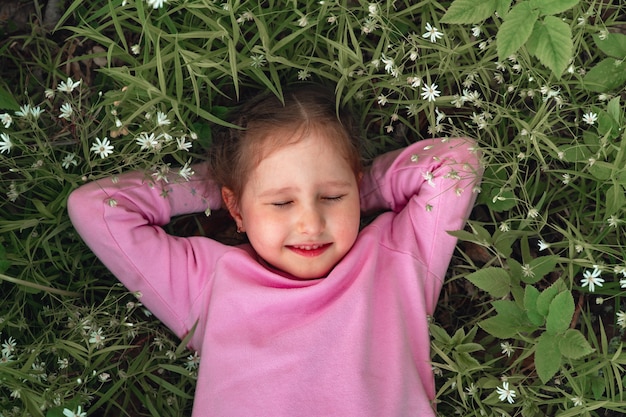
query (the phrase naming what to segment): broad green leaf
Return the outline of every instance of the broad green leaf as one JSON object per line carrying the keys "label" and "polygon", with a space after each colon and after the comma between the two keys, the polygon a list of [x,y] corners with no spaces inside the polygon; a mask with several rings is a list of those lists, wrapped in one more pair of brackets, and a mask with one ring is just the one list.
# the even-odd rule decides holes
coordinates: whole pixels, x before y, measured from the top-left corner
{"label": "broad green leaf", "polygon": [[561,13],[573,7],[579,3],[579,0],[530,0],[531,6],[535,9],[539,10],[541,15],[552,15],[556,14]]}
{"label": "broad green leaf", "polygon": [[454,351],[452,354],[454,361],[459,368],[459,372],[464,373],[464,371],[474,370],[481,368],[480,363],[468,353],[462,352],[458,352]]}
{"label": "broad green leaf", "polygon": [[561,365],[561,353],[557,347],[558,337],[544,332],[538,339],[535,351],[535,367],[538,375],[544,384],[548,382],[558,371]]}
{"label": "broad green leaf", "polygon": [[524,308],[525,306],[527,316],[530,322],[537,326],[542,326],[545,321],[545,317],[538,312],[537,307],[537,300],[541,292],[531,285],[527,285],[525,288],[524,303]]}
{"label": "broad green leaf", "polygon": [[508,14],[512,1],[513,0],[496,0],[496,11],[499,15],[499,16],[503,18],[504,17]]}
{"label": "broad green leaf", "polygon": [[507,295],[510,291],[510,276],[508,272],[502,268],[492,267],[488,267],[472,273],[467,276],[467,279],[480,289],[489,293],[494,298],[501,298]]}
{"label": "broad green leaf", "polygon": [[588,90],[601,93],[618,89],[626,83],[626,60],[620,60],[613,58],[606,58],[589,70],[583,79],[583,86]]}
{"label": "broad green leaf", "polygon": [[626,198],[625,191],[623,186],[618,184],[614,184],[608,189],[606,193],[606,211],[605,215],[608,217],[613,215],[623,208],[626,204]]}
{"label": "broad green leaf", "polygon": [[598,400],[602,398],[606,390],[606,382],[604,376],[593,375],[590,377],[591,381],[591,388],[595,399]]}
{"label": "broad green leaf", "polygon": [[479,326],[492,335],[498,338],[503,339],[511,338],[519,332],[525,332],[534,330],[535,328],[527,319],[525,312],[515,302],[506,300],[499,300],[492,303],[498,315],[489,318],[479,323]]}
{"label": "broad green leaf", "polygon": [[457,352],[461,352],[470,353],[484,350],[484,348],[481,344],[475,343],[471,342],[473,343],[466,343],[458,345],[454,348]]}
{"label": "broad green leaf", "polygon": [[546,331],[550,334],[555,335],[564,333],[569,328],[574,312],[575,306],[573,297],[570,291],[563,291],[554,297],[550,304],[548,314],[546,320]]}
{"label": "broad green leaf", "polygon": [[556,296],[560,292],[567,290],[566,286],[561,279],[559,279],[549,287],[540,293],[537,299],[537,309],[538,313],[544,316],[547,316],[549,311],[550,305],[552,301]]}
{"label": "broad green leaf", "polygon": [[512,337],[516,335],[518,331],[515,327],[511,322],[509,318],[503,315],[496,315],[496,316],[488,318],[478,323],[481,328],[491,335],[501,339],[507,339]]}
{"label": "broad green leaf", "polygon": [[618,96],[610,100],[607,106],[607,112],[614,122],[615,121],[620,126],[625,117],[625,113],[620,104],[620,97]]}
{"label": "broad green leaf", "polygon": [[497,47],[499,60],[503,60],[516,52],[530,37],[539,15],[537,11],[532,9],[527,1],[522,1],[514,6],[508,14],[504,18],[504,20],[497,34]]}
{"label": "broad green leaf", "polygon": [[0,109],[7,110],[15,110],[15,111],[19,110],[19,105],[11,93],[5,89],[0,85]]}
{"label": "broad green leaf", "polygon": [[558,256],[554,255],[544,256],[538,257],[530,261],[529,265],[534,275],[530,276],[524,276],[522,273],[522,281],[529,284],[534,284],[548,274],[553,271],[559,258]]}
{"label": "broad green leaf", "polygon": [[479,23],[490,17],[496,11],[496,0],[483,0],[479,1],[471,0],[455,0],[450,6],[444,15],[441,20],[442,23],[465,24]]}
{"label": "broad green leaf", "polygon": [[607,180],[612,176],[614,169],[613,164],[603,161],[596,161],[589,167],[589,171],[593,176],[594,178],[602,181]]}
{"label": "broad green leaf", "polygon": [[550,69],[557,78],[561,78],[560,77],[571,60],[573,52],[573,47],[572,34],[569,25],[558,18],[553,16],[546,16],[543,21],[537,21],[528,40],[527,47],[530,53],[537,57],[541,63]]}
{"label": "broad green leaf", "polygon": [[594,350],[581,332],[575,329],[568,329],[560,339],[558,345],[560,353],[567,358],[577,360],[593,352]]}
{"label": "broad green leaf", "polygon": [[444,329],[439,326],[435,324],[429,324],[429,331],[434,340],[444,344],[448,346],[452,346],[452,339]]}
{"label": "broad green leaf", "polygon": [[516,206],[516,198],[515,194],[511,191],[502,191],[499,189],[493,189],[490,197],[487,202],[487,205],[493,210],[498,212],[502,212],[507,211],[511,209]]}
{"label": "broad green leaf", "polygon": [[592,108],[594,112],[598,115],[598,133],[602,136],[616,137],[619,133],[620,125],[618,122],[618,119],[614,119],[607,111],[600,110],[594,106]]}
{"label": "broad green leaf", "polygon": [[593,36],[596,46],[603,52],[607,55],[611,57],[619,59],[623,59],[626,55],[626,35],[619,33],[608,33],[605,39],[600,39],[599,35],[595,35]]}

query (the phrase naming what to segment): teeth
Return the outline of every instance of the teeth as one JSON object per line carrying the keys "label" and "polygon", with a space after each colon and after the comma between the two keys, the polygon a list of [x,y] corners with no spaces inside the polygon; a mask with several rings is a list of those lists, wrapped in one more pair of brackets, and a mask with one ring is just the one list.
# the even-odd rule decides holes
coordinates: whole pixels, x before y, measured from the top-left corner
{"label": "teeth", "polygon": [[323,245],[298,245],[293,247],[304,250],[314,250],[319,248]]}

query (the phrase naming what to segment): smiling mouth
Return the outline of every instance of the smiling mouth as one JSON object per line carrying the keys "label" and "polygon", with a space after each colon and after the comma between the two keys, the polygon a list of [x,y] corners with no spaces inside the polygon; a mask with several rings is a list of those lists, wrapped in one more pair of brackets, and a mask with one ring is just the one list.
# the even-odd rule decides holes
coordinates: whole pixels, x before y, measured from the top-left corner
{"label": "smiling mouth", "polygon": [[323,244],[301,245],[290,245],[286,247],[293,252],[302,256],[311,257],[319,256],[327,250],[333,243],[327,243]]}

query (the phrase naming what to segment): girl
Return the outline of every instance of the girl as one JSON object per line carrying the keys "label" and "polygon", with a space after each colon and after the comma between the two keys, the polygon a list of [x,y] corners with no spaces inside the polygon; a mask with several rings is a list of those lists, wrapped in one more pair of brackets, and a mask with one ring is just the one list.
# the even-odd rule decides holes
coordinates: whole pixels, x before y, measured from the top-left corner
{"label": "girl", "polygon": [[[71,193],[68,210],[76,229],[99,258],[130,290],[141,294],[141,302],[181,338],[194,329],[190,344],[201,357],[192,416],[434,416],[435,387],[430,361],[427,316],[433,313],[456,240],[446,232],[462,228],[474,201],[480,166],[474,143],[467,139],[431,139],[379,156],[367,170],[361,168],[352,119],[341,111],[337,117],[334,97],[316,88],[298,88],[284,93],[284,103],[272,95],[263,95],[239,109],[233,123],[243,128],[229,130],[214,144],[208,168],[197,164],[192,182],[154,181],[137,172],[92,182]],[[174,215],[226,208],[250,243],[231,247],[205,237],[180,238],[167,235],[162,228]],[[384,212],[359,233],[360,212]]]}

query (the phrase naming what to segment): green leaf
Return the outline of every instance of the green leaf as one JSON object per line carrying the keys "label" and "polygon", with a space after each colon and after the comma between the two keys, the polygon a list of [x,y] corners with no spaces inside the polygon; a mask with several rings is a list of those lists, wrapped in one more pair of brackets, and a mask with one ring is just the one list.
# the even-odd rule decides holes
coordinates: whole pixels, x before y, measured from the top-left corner
{"label": "green leaf", "polygon": [[579,0],[530,0],[531,6],[539,11],[541,15],[552,15],[556,14],[561,13],[573,7],[579,3]]}
{"label": "green leaf", "polygon": [[620,104],[620,97],[618,96],[610,100],[607,106],[607,112],[611,118],[618,126],[622,124],[622,120],[624,119],[625,114]]}
{"label": "green leaf", "polygon": [[538,257],[530,261],[529,265],[534,275],[529,277],[522,274],[522,281],[531,284],[535,283],[554,270],[559,257],[555,255],[544,256]]}
{"label": "green leaf", "polygon": [[623,59],[626,55],[626,35],[619,33],[609,33],[603,41],[598,34],[593,36],[596,46],[603,52],[607,55],[611,57],[619,59]]}
{"label": "green leaf", "polygon": [[618,184],[614,184],[606,192],[606,211],[605,216],[609,217],[615,214],[625,206],[626,206],[626,192],[623,186]]}
{"label": "green leaf", "polygon": [[479,326],[484,330],[494,336],[501,339],[505,339],[513,337],[519,332],[533,331],[536,327],[527,321],[525,312],[515,302],[506,300],[499,300],[492,303],[495,309],[498,314],[479,323]]}
{"label": "green leaf", "polygon": [[626,61],[612,58],[606,58],[589,70],[583,79],[583,86],[588,90],[600,93],[618,89],[626,83]]}
{"label": "green leaf", "polygon": [[455,0],[450,6],[440,21],[443,23],[462,24],[469,24],[482,22],[491,16],[496,11],[496,0],[482,0],[478,2],[474,0]]}
{"label": "green leaf", "polygon": [[470,353],[484,350],[484,348],[481,344],[470,342],[472,343],[466,343],[458,345],[453,348],[458,352],[462,353],[460,352]]}
{"label": "green leaf", "polygon": [[555,76],[560,77],[571,60],[573,52],[573,47],[572,34],[569,25],[560,19],[553,16],[546,16],[543,21],[537,21],[528,40],[527,47],[530,53],[539,59],[540,62],[551,70]]}
{"label": "green leaf", "polygon": [[577,360],[593,352],[594,350],[581,332],[575,329],[568,329],[560,339],[558,345],[560,353],[567,358]]}
{"label": "green leaf", "polygon": [[502,17],[506,16],[508,14],[512,1],[513,0],[496,0],[496,12]]}
{"label": "green leaf", "polygon": [[510,276],[508,272],[501,268],[493,267],[489,267],[477,271],[468,275],[467,279],[480,289],[489,293],[494,298],[501,298],[510,293]]}
{"label": "green leaf", "polygon": [[574,312],[575,306],[573,297],[570,291],[563,291],[554,297],[550,304],[548,314],[546,320],[546,331],[550,334],[555,335],[564,333],[569,328]]}
{"label": "green leaf", "polygon": [[525,287],[524,302],[524,307],[526,311],[527,316],[531,323],[537,326],[542,326],[546,318],[538,312],[537,307],[537,300],[540,294],[539,290],[537,290],[534,286],[529,285]]}
{"label": "green leaf", "polygon": [[504,18],[504,20],[496,36],[497,42],[498,56],[500,60],[503,60],[516,52],[529,38],[537,21],[539,13],[530,7],[530,3],[526,1],[522,1],[514,6],[508,14]]}
{"label": "green leaf", "polygon": [[548,382],[558,371],[561,365],[561,352],[556,348],[558,341],[557,336],[546,333],[543,333],[538,339],[535,351],[535,367],[538,375],[544,384]]}
{"label": "green leaf", "polygon": [[459,372],[463,373],[467,371],[476,369],[480,369],[481,367],[480,363],[469,354],[464,352],[455,352],[451,353],[454,360],[459,369]]}
{"label": "green leaf", "polygon": [[543,316],[547,316],[549,311],[550,305],[552,301],[556,296],[560,292],[567,290],[562,280],[560,279],[553,284],[549,287],[540,293],[537,299],[537,312]]}
{"label": "green leaf", "polygon": [[429,325],[429,332],[435,341],[450,346],[452,345],[452,339],[444,329],[434,323]]}
{"label": "green leaf", "polygon": [[499,189],[493,189],[490,197],[487,202],[487,205],[493,210],[498,212],[502,212],[507,211],[511,209],[516,206],[516,198],[515,194],[511,191],[502,191]]}
{"label": "green leaf", "polygon": [[11,93],[0,86],[0,109],[9,110],[19,110],[19,105]]}

